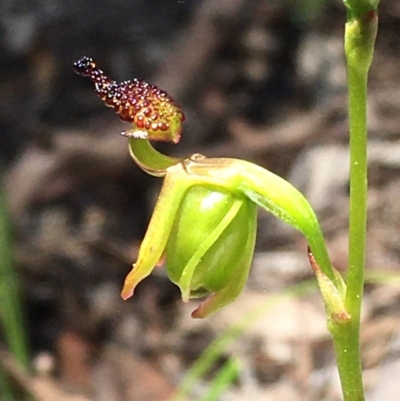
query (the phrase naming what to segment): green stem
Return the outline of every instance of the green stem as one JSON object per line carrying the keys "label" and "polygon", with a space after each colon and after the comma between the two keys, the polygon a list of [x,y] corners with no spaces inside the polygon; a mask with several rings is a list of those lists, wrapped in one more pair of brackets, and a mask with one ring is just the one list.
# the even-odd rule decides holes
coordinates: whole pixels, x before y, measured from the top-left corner
{"label": "green stem", "polygon": [[345,39],[345,49],[347,65],[349,106],[350,154],[350,211],[349,234],[349,264],[346,297],[345,301],[346,309],[351,317],[350,321],[346,323],[330,322],[330,328],[333,336],[344,397],[345,401],[361,401],[365,400],[363,388],[361,360],[359,339],[361,307],[364,281],[365,249],[367,210],[367,115],[366,110],[368,73],[372,58],[377,28],[377,11],[369,11],[359,17],[346,22]]}
{"label": "green stem", "polygon": [[349,88],[349,110],[350,132],[350,208],[349,231],[349,267],[347,279],[346,306],[354,321],[359,321],[363,291],[364,277],[367,208],[367,143],[366,110],[367,82],[367,76],[358,72],[349,66],[348,70]]}
{"label": "green stem", "polygon": [[345,401],[365,401],[363,384],[359,342],[359,323],[352,320],[345,324],[338,324],[332,323],[330,327],[333,338],[338,368],[342,387],[343,395]]}

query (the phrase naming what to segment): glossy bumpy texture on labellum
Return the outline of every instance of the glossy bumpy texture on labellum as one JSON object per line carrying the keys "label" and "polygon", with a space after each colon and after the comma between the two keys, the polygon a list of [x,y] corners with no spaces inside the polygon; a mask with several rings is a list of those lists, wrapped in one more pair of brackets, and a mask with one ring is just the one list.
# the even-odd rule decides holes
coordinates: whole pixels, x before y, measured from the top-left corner
{"label": "glossy bumpy texture on labellum", "polygon": [[156,86],[137,79],[118,83],[110,79],[102,70],[98,68],[92,58],[84,57],[74,63],[74,69],[78,74],[89,77],[94,83],[96,92],[106,105],[113,108],[123,121],[129,122],[133,124],[134,128],[124,133],[126,136],[159,141],[171,141],[175,143],[179,142],[180,137],[182,130],[182,123],[184,120],[184,115],[181,109],[167,93]]}

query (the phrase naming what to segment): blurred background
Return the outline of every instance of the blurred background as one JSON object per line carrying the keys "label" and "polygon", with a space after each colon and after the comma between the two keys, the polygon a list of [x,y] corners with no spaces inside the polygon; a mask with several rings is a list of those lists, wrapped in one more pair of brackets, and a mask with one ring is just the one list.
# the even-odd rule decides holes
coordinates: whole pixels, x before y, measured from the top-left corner
{"label": "blurred background", "polygon": [[[139,286],[133,298],[125,302],[119,296],[124,278],[135,259],[162,181],[142,173],[129,158],[126,140],[118,134],[128,126],[96,97],[91,82],[73,73],[72,62],[84,55],[91,56],[116,81],[140,78],[166,89],[187,114],[182,141],[176,146],[160,146],[165,153],[183,156],[198,152],[210,156],[238,157],[253,161],[285,177],[304,192],[319,215],[334,265],[343,272],[347,265],[348,167],[346,104],[346,79],[343,51],[344,8],[340,0],[130,0],[0,0],[0,158],[2,169],[0,300],[0,316],[2,320],[0,401],[34,400],[41,401],[121,401],[210,400],[232,401],[341,400],[334,356],[321,301],[313,282],[303,237],[264,212],[260,212],[256,253],[248,285],[238,300],[208,319],[199,322],[189,317],[197,302],[181,303],[179,292],[160,268]],[[400,287],[399,283],[400,253],[400,3],[383,0],[380,9],[380,28],[370,80],[369,117],[370,141],[370,173],[368,267],[362,338],[366,387],[369,401],[397,400],[400,393]],[[18,279],[22,302],[15,296],[15,284]],[[30,365],[30,370],[19,369],[21,364]],[[204,352],[212,342],[214,351]]]}

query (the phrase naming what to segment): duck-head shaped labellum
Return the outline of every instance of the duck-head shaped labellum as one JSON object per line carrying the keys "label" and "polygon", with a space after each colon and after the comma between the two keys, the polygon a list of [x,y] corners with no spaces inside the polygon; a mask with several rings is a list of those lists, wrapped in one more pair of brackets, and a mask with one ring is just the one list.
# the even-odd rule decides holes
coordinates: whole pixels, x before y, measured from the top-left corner
{"label": "duck-head shaped labellum", "polygon": [[112,80],[100,69],[97,66],[93,59],[88,57],[84,57],[74,63],[74,70],[80,75],[88,77],[94,82],[97,95],[104,101],[106,105],[113,108],[122,120],[133,124],[134,128],[123,133],[123,135],[130,137],[134,137],[159,141],[171,141],[175,143],[179,142],[180,137],[182,130],[182,123],[185,119],[181,109],[167,93],[156,86],[137,79],[118,83]]}

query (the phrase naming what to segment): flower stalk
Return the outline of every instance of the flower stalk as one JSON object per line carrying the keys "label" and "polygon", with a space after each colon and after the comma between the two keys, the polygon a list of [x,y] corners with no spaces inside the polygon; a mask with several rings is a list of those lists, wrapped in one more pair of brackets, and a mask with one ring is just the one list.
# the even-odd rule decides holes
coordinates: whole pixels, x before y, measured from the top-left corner
{"label": "flower stalk", "polygon": [[349,231],[349,260],[345,306],[350,318],[347,322],[331,322],[330,328],[333,338],[344,397],[345,401],[365,401],[362,377],[362,370],[360,348],[360,320],[364,281],[367,207],[367,91],[368,73],[372,60],[377,29],[378,17],[376,8],[378,2],[349,0],[345,3],[349,8],[348,19],[345,29],[345,50],[348,80],[348,96],[350,147],[350,208]]}

